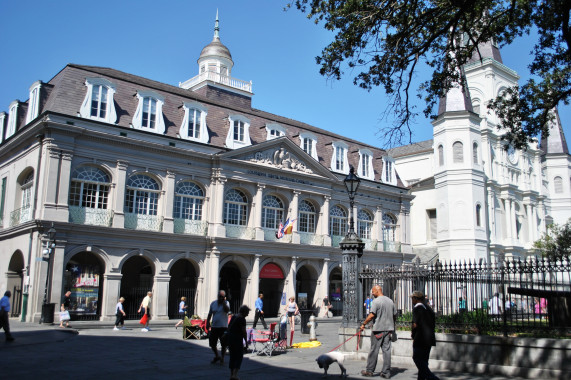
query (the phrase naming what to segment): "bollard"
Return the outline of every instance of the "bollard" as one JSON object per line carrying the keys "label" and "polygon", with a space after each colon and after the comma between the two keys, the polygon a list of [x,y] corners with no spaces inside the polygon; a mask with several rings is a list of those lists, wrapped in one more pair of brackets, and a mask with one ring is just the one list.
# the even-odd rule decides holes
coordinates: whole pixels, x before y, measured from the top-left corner
{"label": "bollard", "polygon": [[315,316],[311,315],[307,324],[307,325],[310,329],[310,333],[309,341],[315,341],[317,340],[316,336],[316,332],[317,322]]}

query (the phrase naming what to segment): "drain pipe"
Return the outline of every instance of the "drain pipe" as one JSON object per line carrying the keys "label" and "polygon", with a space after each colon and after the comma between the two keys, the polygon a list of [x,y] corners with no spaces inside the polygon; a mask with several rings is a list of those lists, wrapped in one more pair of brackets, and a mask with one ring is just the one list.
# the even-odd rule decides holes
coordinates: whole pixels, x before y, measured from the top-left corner
{"label": "drain pipe", "polygon": [[[32,253],[33,237],[35,228],[32,226],[29,236],[29,244],[27,265],[25,269],[25,274],[23,292],[22,306],[21,321],[24,322],[26,321],[28,305],[30,280],[30,265],[32,257]],[[45,135],[43,134],[39,134],[35,136],[39,143],[39,149],[36,170],[36,174],[34,194],[34,202],[32,212],[32,214],[35,218],[36,214],[40,173],[42,153],[43,153],[43,142]],[[42,226],[41,221],[35,219],[36,224],[36,229],[39,231]]]}

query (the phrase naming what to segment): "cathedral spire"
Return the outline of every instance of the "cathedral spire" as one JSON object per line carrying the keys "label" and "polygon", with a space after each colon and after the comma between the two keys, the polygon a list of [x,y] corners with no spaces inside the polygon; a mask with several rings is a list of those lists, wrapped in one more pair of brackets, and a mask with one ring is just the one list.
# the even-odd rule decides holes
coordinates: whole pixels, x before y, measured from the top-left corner
{"label": "cathedral spire", "polygon": [[214,32],[214,36],[213,40],[220,40],[219,33],[219,23],[218,8],[217,10],[215,23]]}
{"label": "cathedral spire", "polygon": [[540,144],[540,148],[544,154],[553,154],[562,153],[569,154],[569,152],[566,140],[558,112],[557,108],[553,109],[554,117],[553,121],[549,123],[549,134],[546,138],[542,137]]}
{"label": "cathedral spire", "polygon": [[[473,112],[469,91],[466,87],[466,80],[464,72],[460,67],[455,67],[455,71],[457,72],[459,82],[455,81],[445,95],[440,98],[438,113],[440,115],[446,112],[457,111],[468,111]],[[455,62],[454,56],[454,52],[451,51],[448,53],[451,57],[451,62]]]}
{"label": "cathedral spire", "polygon": [[498,47],[495,41],[491,40],[486,42],[482,42],[478,44],[478,48],[474,50],[472,56],[467,63],[471,63],[486,59],[486,58],[490,58],[498,62],[503,64],[502,58]]}

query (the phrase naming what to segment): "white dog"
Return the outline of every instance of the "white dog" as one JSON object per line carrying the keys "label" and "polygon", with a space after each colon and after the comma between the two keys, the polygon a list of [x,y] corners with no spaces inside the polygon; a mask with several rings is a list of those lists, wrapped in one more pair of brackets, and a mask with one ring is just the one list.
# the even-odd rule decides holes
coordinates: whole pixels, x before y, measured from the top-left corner
{"label": "white dog", "polygon": [[346,369],[343,365],[344,361],[344,355],[339,352],[331,352],[320,355],[316,360],[320,368],[324,368],[324,373],[323,377],[326,377],[329,366],[336,362],[337,362],[341,370],[341,376],[346,378]]}

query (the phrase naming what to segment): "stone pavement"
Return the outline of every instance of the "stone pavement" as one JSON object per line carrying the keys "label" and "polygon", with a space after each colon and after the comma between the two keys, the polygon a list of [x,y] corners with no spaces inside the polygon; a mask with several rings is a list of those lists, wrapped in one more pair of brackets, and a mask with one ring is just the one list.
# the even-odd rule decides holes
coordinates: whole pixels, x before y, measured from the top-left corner
{"label": "stone pavement", "polygon": [[[135,321],[127,321],[126,330],[114,331],[110,322],[72,322],[73,329],[62,329],[57,325],[50,326],[19,322],[10,320],[15,342],[7,343],[0,336],[0,365],[3,379],[37,379],[38,375],[43,379],[132,379],[136,376],[144,380],[161,378],[178,379],[192,379],[229,378],[228,363],[224,366],[209,364],[213,356],[206,340],[182,340],[182,329],[174,329],[175,321],[151,321],[151,331],[143,333]],[[314,358],[338,345],[337,330],[340,324],[340,318],[320,320],[317,331],[322,346],[309,349],[288,349],[286,353],[278,354],[271,357],[246,354],[239,375],[242,380],[320,379],[323,373],[318,367]],[[411,359],[409,365],[392,366],[392,378],[399,380],[416,379],[417,371]],[[499,380],[507,377],[476,375],[446,371],[434,371],[442,379],[490,379]],[[348,379],[366,379],[359,374],[366,364],[362,360],[346,360]],[[329,378],[338,378],[340,371],[336,363],[329,370]],[[308,336],[296,331],[294,342],[308,341]]]}

